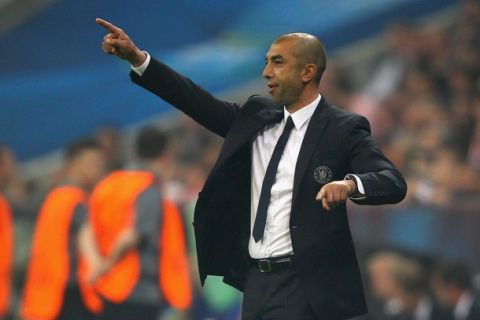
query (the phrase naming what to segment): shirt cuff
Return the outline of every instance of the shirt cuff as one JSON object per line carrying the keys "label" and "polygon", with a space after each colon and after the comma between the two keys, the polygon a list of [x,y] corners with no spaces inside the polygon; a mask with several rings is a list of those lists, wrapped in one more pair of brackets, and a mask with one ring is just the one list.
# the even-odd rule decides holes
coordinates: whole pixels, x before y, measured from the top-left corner
{"label": "shirt cuff", "polygon": [[131,66],[131,70],[137,74],[138,76],[142,76],[149,64],[151,59],[150,55],[145,51],[143,51],[146,55],[147,56],[145,60],[142,65],[141,65],[137,67],[133,67],[133,65]]}
{"label": "shirt cuff", "polygon": [[345,177],[346,180],[351,180],[355,179],[355,180],[357,187],[358,193],[355,194],[351,196],[349,196],[350,199],[357,200],[365,199],[366,198],[365,191],[363,184],[361,180],[357,175],[351,174],[347,174]]}

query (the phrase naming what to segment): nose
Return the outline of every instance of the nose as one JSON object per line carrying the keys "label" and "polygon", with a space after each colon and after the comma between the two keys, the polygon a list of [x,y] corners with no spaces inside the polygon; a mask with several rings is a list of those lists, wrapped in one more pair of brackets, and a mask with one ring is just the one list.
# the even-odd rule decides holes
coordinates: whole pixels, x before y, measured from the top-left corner
{"label": "nose", "polygon": [[270,80],[272,78],[272,74],[270,65],[271,64],[267,63],[264,68],[262,74],[265,79]]}

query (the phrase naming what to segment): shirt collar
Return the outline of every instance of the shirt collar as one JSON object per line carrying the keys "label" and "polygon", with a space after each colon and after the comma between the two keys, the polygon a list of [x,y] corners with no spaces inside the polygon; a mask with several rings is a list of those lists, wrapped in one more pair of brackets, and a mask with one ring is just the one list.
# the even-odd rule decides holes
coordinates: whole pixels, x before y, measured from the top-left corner
{"label": "shirt collar", "polygon": [[303,125],[310,119],[316,109],[316,108],[320,101],[321,97],[320,93],[317,98],[309,104],[293,113],[289,113],[285,107],[284,108],[284,120],[286,121],[290,115],[292,118],[292,120],[295,126],[296,130],[300,130]]}

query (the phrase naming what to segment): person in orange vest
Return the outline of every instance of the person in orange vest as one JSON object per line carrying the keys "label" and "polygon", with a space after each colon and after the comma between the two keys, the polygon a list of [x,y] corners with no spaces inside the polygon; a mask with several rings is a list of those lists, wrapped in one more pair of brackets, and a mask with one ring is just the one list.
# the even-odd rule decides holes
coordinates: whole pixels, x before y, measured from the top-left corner
{"label": "person in orange vest", "polygon": [[101,311],[101,299],[95,295],[93,288],[87,285],[86,276],[87,269],[78,247],[78,240],[83,232],[82,227],[87,216],[86,209],[87,193],[101,177],[104,171],[105,161],[95,140],[87,138],[72,142],[66,149],[66,162],[64,170],[64,181],[49,192],[43,203],[36,222],[20,311],[21,318],[27,320],[59,320],[94,319],[93,312]]}
{"label": "person in orange vest", "polygon": [[89,203],[89,224],[88,228],[91,239],[85,240],[88,244],[95,243],[99,254],[102,258],[102,263],[91,261],[93,268],[90,276],[98,293],[103,297],[105,307],[101,319],[110,320],[156,319],[164,304],[180,310],[186,310],[190,307],[192,298],[183,221],[176,206],[164,197],[161,188],[161,182],[168,170],[170,154],[167,150],[168,140],[165,134],[154,128],[145,128],[138,134],[135,145],[138,163],[127,166],[124,170],[115,171],[102,180],[93,191]]}
{"label": "person in orange vest", "polygon": [[4,188],[7,186],[13,174],[13,158],[10,150],[4,146],[0,146],[0,319],[6,319],[9,313],[12,287],[12,272],[14,237],[13,215],[9,204],[3,193]]}

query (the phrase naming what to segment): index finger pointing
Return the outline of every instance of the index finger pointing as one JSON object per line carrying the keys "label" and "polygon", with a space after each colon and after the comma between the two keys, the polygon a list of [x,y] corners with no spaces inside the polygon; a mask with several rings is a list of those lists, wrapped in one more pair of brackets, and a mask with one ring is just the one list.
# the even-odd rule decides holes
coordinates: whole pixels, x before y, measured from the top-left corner
{"label": "index finger pointing", "polygon": [[118,27],[115,26],[111,23],[107,21],[100,18],[96,18],[96,23],[101,26],[103,27],[112,33],[118,35],[122,32],[121,31]]}

